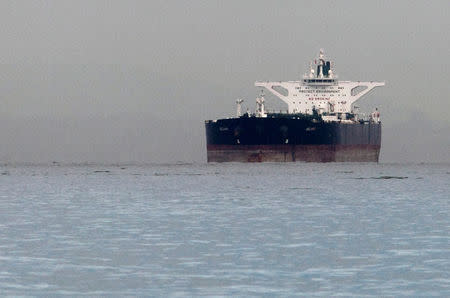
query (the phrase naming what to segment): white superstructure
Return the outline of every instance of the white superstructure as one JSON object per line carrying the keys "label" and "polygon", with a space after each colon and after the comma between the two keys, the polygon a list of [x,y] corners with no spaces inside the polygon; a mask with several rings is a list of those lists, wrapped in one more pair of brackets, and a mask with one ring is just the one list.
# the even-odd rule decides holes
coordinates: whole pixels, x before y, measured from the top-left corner
{"label": "white superstructure", "polygon": [[272,82],[268,82],[259,81],[255,82],[255,86],[259,87],[263,87],[286,103],[288,107],[288,113],[293,114],[298,113],[311,114],[315,111],[327,117],[330,121],[335,118],[338,119],[345,119],[347,113],[354,113],[353,104],[363,96],[376,87],[385,86],[384,82],[339,81],[334,72],[332,62],[326,59],[322,49],[317,60],[311,63],[309,73],[304,75],[302,81]]}

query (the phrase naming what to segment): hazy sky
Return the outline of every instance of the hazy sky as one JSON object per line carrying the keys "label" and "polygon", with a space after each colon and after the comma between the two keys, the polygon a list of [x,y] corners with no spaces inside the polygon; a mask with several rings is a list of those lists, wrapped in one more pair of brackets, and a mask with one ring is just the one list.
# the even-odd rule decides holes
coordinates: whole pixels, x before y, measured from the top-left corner
{"label": "hazy sky", "polygon": [[[162,162],[193,161],[202,162],[206,160],[204,120],[235,115],[235,98],[244,97],[244,106],[254,109],[257,90],[253,85],[255,80],[298,80],[321,47],[335,63],[336,72],[342,80],[386,80],[386,87],[376,89],[357,103],[366,111],[379,107],[383,123],[381,162],[423,161],[450,162],[450,1],[168,1],[5,1],[0,1],[0,162]],[[268,98],[268,107],[280,104],[273,98]]]}

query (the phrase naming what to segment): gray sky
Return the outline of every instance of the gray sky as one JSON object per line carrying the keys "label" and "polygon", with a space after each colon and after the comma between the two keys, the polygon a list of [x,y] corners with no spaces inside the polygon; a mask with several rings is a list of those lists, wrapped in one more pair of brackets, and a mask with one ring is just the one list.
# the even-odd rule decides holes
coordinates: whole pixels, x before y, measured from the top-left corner
{"label": "gray sky", "polygon": [[[0,162],[150,162],[205,161],[204,120],[235,115],[235,98],[243,97],[252,110],[258,90],[253,86],[254,80],[296,80],[306,71],[309,62],[321,47],[335,62],[336,71],[342,80],[385,80],[385,88],[378,88],[358,102],[363,110],[369,111],[376,106],[381,110],[383,132],[381,160],[387,162],[427,161],[450,162],[450,50],[450,1],[258,1],[0,1],[0,141]],[[269,98],[268,105],[280,105],[274,98]]]}

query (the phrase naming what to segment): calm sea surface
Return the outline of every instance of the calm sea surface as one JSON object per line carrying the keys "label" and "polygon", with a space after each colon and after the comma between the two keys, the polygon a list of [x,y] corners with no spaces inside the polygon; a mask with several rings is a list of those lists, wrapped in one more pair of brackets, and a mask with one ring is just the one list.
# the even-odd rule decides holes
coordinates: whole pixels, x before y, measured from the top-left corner
{"label": "calm sea surface", "polygon": [[333,295],[418,296],[450,296],[450,165],[352,164],[273,163],[269,164],[194,164],[130,166],[0,166],[0,295],[47,295],[164,296],[252,296],[329,296]]}

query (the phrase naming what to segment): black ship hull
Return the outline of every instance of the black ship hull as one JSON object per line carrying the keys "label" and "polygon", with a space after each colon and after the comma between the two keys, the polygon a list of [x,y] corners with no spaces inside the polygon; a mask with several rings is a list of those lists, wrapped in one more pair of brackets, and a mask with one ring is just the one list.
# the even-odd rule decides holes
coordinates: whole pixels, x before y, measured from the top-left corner
{"label": "black ship hull", "polygon": [[238,118],[205,121],[207,144],[207,162],[292,162],[296,161],[313,162],[378,162],[381,143],[381,123],[367,122],[325,122],[317,118],[294,117],[270,117],[266,118],[254,117],[242,117]]}

